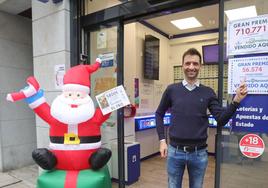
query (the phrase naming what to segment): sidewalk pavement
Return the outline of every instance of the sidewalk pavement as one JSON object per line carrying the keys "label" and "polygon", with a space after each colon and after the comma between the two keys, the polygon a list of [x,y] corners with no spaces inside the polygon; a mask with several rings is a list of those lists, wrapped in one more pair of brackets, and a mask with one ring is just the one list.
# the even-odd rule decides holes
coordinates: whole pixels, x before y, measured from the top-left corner
{"label": "sidewalk pavement", "polygon": [[9,171],[4,173],[0,173],[0,188],[35,188],[36,184],[36,180],[38,176],[38,169],[37,165],[32,165],[30,166],[25,167],[18,169]]}

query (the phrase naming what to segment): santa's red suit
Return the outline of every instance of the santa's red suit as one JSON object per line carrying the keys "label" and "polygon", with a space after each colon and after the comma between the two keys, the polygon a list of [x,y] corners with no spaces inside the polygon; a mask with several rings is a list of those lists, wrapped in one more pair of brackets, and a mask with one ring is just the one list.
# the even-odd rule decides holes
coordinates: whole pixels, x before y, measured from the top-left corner
{"label": "santa's red suit", "polygon": [[[54,112],[46,102],[42,90],[39,90],[39,84],[32,76],[27,79],[28,86],[19,92],[13,93],[7,95],[7,100],[12,101],[16,101],[24,98],[29,105],[39,117],[49,124],[50,128],[49,134],[50,140],[49,148],[56,158],[55,164],[56,164],[55,168],[65,170],[79,170],[91,168],[90,158],[101,146],[101,138],[100,127],[104,121],[106,121],[111,114],[103,115],[99,108],[94,111],[94,105],[92,101],[92,110],[87,110],[85,111],[91,113],[89,116],[85,115],[86,119],[82,120],[79,124],[75,123],[77,121],[64,121],[59,118],[55,118]],[[89,94],[90,88],[90,74],[98,69],[101,63],[99,58],[94,65],[80,65],[70,68],[64,76],[63,84],[63,92],[81,92],[86,95]],[[44,158],[40,158],[42,154],[37,153],[34,158],[34,160],[44,162]],[[43,152],[43,150],[37,150],[37,152]],[[49,169],[55,167],[50,165]],[[106,157],[108,161],[110,156]],[[75,116],[77,115],[71,112]],[[81,115],[77,114],[78,117]]]}
{"label": "santa's red suit", "polygon": [[[101,147],[101,140],[100,127],[104,121],[105,121],[109,118],[110,114],[103,115],[99,108],[97,108],[93,117],[89,120],[83,123],[76,125],[67,125],[60,122],[51,116],[50,109],[49,105],[45,102],[34,108],[35,113],[37,114],[45,121],[50,125],[50,130],[49,134],[50,138],[50,143],[49,147],[51,151],[56,155],[57,161],[56,169],[73,170],[77,170],[86,169],[90,168],[89,159],[92,153]],[[78,135],[81,144],[71,144],[76,141],[72,138],[70,136],[68,141],[65,136],[65,142],[70,144],[64,144],[64,134],[65,135],[69,133],[74,133]]]}

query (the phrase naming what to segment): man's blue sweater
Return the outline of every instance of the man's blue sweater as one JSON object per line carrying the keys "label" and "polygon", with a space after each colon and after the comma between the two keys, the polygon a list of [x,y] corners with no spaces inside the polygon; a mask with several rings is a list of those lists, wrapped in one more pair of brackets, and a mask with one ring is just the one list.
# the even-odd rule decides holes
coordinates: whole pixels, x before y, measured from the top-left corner
{"label": "man's blue sweater", "polygon": [[156,112],[156,122],[158,135],[160,140],[165,138],[164,131],[163,118],[166,111],[170,108],[171,116],[171,123],[169,128],[169,132],[170,144],[177,145],[197,145],[206,144],[207,136],[208,120],[207,109],[209,109],[210,113],[214,116],[217,121],[219,126],[225,125],[229,120],[235,111],[239,104],[235,103],[236,104],[231,103],[227,109],[222,108],[219,103],[215,93],[212,89],[201,84],[190,92],[182,83],[176,83],[168,86],[163,95],[159,105]]}

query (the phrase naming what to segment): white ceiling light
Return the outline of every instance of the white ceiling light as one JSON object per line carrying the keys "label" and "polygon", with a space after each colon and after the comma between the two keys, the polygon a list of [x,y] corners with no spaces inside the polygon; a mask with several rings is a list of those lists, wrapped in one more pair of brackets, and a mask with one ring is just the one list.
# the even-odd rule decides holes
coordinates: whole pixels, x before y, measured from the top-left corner
{"label": "white ceiling light", "polygon": [[175,26],[181,30],[193,28],[200,27],[203,25],[194,17],[190,17],[188,18],[176,20],[172,20],[171,23],[175,25]]}
{"label": "white ceiling light", "polygon": [[232,20],[236,20],[240,19],[253,17],[257,16],[256,7],[254,6],[249,6],[247,7],[238,8],[236,9],[226,10],[225,13],[230,21]]}

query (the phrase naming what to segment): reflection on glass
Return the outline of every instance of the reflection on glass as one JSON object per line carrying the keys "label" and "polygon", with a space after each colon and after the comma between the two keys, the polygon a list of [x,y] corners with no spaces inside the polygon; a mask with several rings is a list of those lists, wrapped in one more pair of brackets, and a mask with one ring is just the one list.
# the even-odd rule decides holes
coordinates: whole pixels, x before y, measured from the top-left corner
{"label": "reflection on glass", "polygon": [[[222,144],[222,151],[221,178],[220,187],[226,188],[249,187],[267,187],[268,167],[268,153],[266,149],[260,157],[254,159],[244,156],[240,151],[239,147],[239,143],[242,137],[247,134],[252,132],[234,132],[231,130],[226,129],[222,131],[223,135]],[[232,20],[255,16],[259,16],[264,15],[268,13],[268,1],[264,0],[245,0],[241,1],[235,0],[230,1],[225,1],[224,5],[225,9],[225,29],[227,26],[227,22]],[[265,144],[268,145],[268,137],[267,133],[255,133],[263,139]],[[237,12],[233,16],[229,13],[233,11]],[[232,97],[233,96],[229,95],[229,103]],[[246,9],[245,13],[236,11],[242,11]]]}
{"label": "reflection on glass", "polygon": [[85,15],[93,13],[99,11],[115,6],[120,4],[124,3],[124,1],[114,0],[85,0]]}

